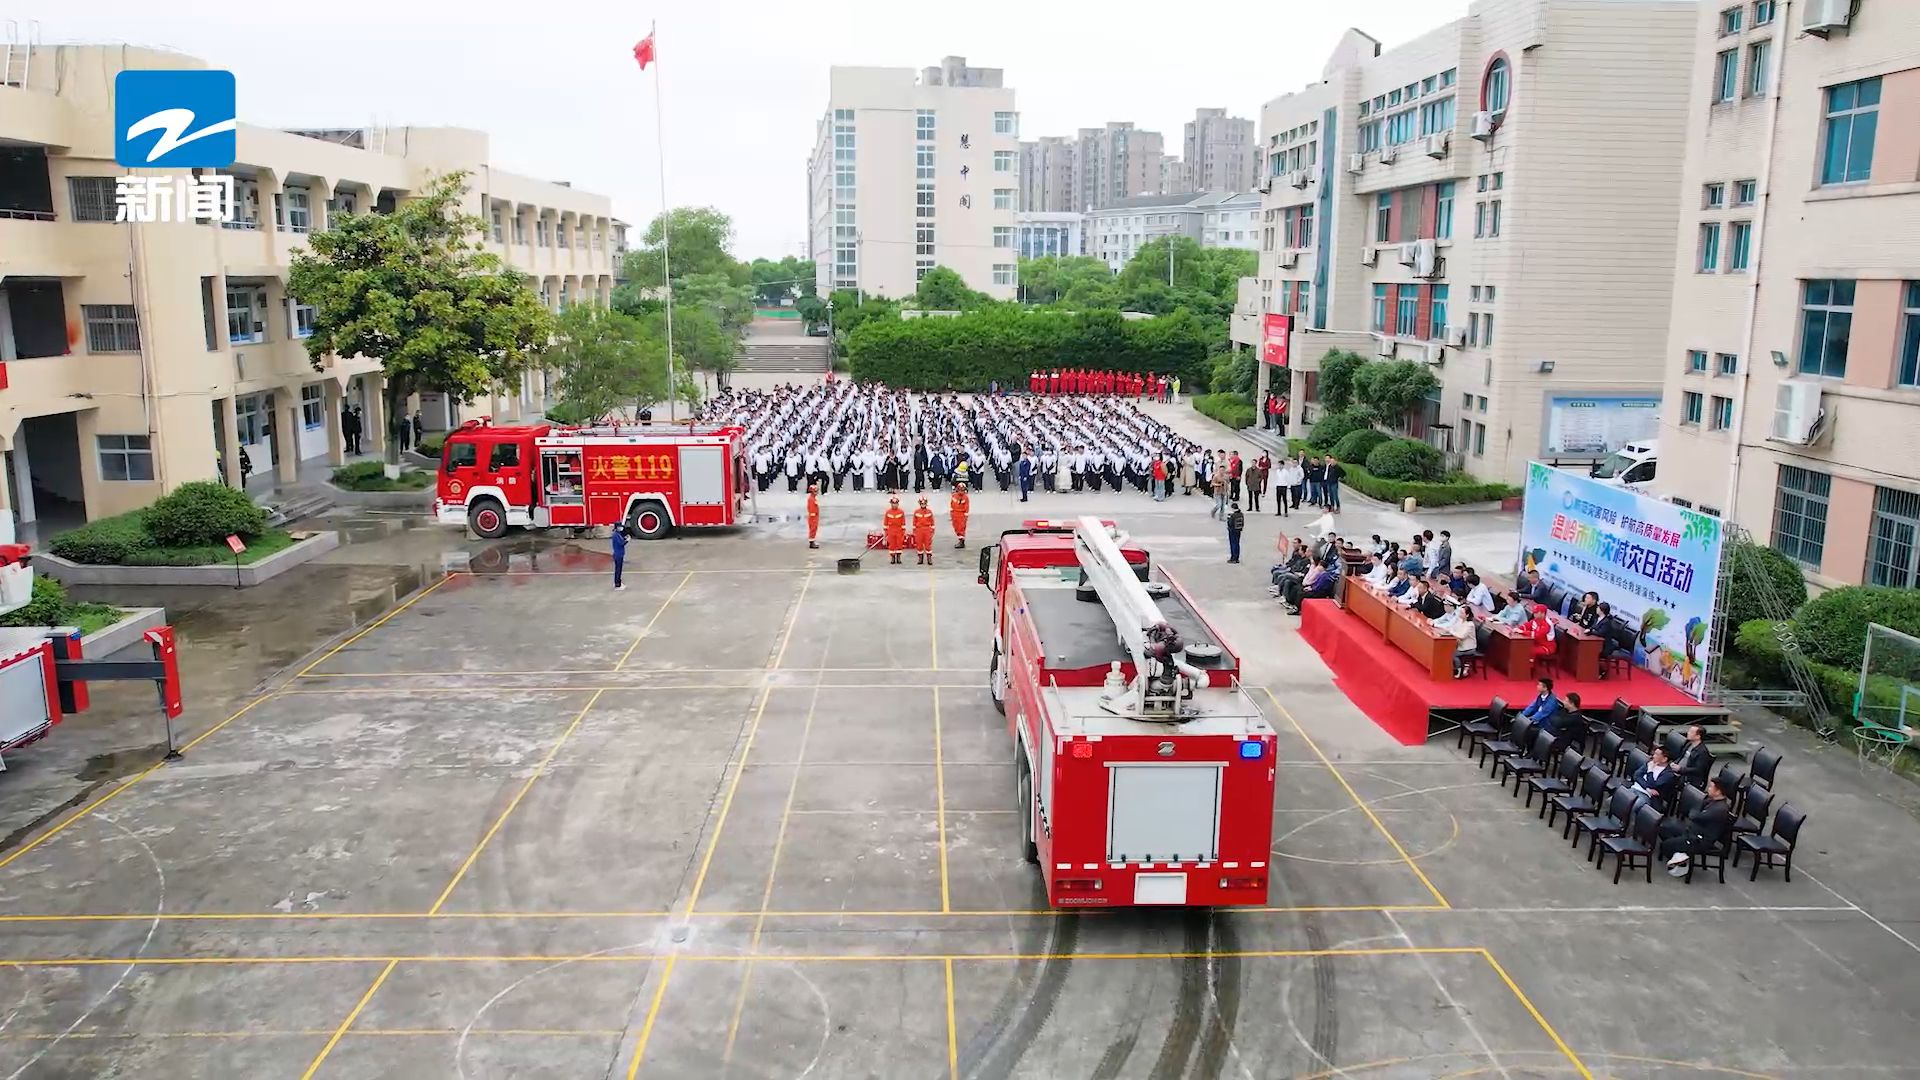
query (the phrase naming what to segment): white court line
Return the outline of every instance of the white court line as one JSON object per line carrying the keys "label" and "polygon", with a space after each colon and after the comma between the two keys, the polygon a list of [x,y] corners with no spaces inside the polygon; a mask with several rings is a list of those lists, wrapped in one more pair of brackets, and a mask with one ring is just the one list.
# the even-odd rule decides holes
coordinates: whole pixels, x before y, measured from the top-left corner
{"label": "white court line", "polygon": [[1851,901],[1816,877],[1803,871],[1804,876],[1863,916],[1916,952],[1920,952],[1920,946],[1856,903]]}
{"label": "white court line", "polygon": [[1861,912],[1856,906],[1816,905],[1772,906],[1752,905],[1620,905],[1565,907],[1542,906],[1524,907],[1454,907],[1446,910],[1466,914],[1662,914],[1748,912],[1773,914],[1786,913],[1848,913]]}

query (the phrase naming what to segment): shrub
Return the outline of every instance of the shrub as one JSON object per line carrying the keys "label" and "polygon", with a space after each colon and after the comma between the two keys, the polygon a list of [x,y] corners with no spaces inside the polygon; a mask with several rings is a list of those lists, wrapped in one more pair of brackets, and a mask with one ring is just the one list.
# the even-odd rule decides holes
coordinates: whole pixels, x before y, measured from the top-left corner
{"label": "shrub", "polygon": [[1862,660],[1868,622],[1874,622],[1920,637],[1920,590],[1875,586],[1849,586],[1828,591],[1807,602],[1792,619],[1794,637],[1812,660],[1857,672]]}
{"label": "shrub", "polygon": [[567,401],[560,401],[548,405],[544,411],[544,419],[559,424],[580,424],[595,418],[588,413],[584,408]]}
{"label": "shrub", "polygon": [[436,433],[425,436],[416,443],[414,449],[423,455],[434,458],[439,458],[446,437],[446,433]]}
{"label": "shrub", "polygon": [[[1790,616],[1807,602],[1808,594],[1803,574],[1796,564],[1775,549],[1750,542],[1741,542],[1730,554],[1730,575],[1721,582],[1721,588],[1727,590],[1727,618],[1732,625],[1741,625],[1753,620]],[[1763,578],[1784,607],[1780,612],[1769,611],[1762,602],[1762,591],[1757,578]]]}
{"label": "shrub", "polygon": [[102,565],[123,564],[134,551],[150,546],[153,542],[142,522],[142,512],[135,511],[97,520],[55,537],[48,546],[53,555],[78,563]]}
{"label": "shrub", "polygon": [[1328,412],[1315,422],[1308,437],[1309,444],[1315,451],[1324,452],[1330,449],[1346,436],[1357,431],[1372,429],[1372,414],[1357,410]]}
{"label": "shrub", "polygon": [[1445,473],[1443,456],[1438,450],[1424,443],[1408,439],[1392,439],[1376,446],[1366,457],[1365,466],[1368,472],[1381,479],[1435,482],[1443,481]]}
{"label": "shrub", "polygon": [[[1796,685],[1788,669],[1788,641],[1798,650],[1804,644],[1790,624],[1761,618],[1742,622],[1736,630],[1733,649],[1737,662],[1732,672],[1745,677],[1755,688],[1790,689]],[[1826,710],[1837,718],[1852,717],[1854,697],[1858,689],[1858,672],[1817,661],[1802,651],[1805,668]],[[1898,683],[1885,677],[1870,678],[1868,692],[1869,704],[1897,704],[1899,696]]]}
{"label": "shrub", "polygon": [[1391,436],[1376,429],[1369,428],[1350,432],[1333,444],[1331,451],[1335,457],[1342,461],[1365,462],[1373,448],[1391,440]]}
{"label": "shrub", "polygon": [[27,604],[0,616],[0,626],[54,626],[63,624],[63,617],[69,606],[64,587],[57,581],[43,575],[36,575],[32,583],[31,598]]}
{"label": "shrub", "polygon": [[1219,393],[1193,396],[1192,401],[1196,410],[1233,429],[1241,429],[1254,425],[1256,413],[1253,406],[1236,393]]}
{"label": "shrub", "polygon": [[142,511],[142,519],[148,533],[158,545],[168,547],[188,547],[218,543],[228,535],[253,536],[266,529],[265,511],[240,491],[208,480],[183,484]]}
{"label": "shrub", "polygon": [[424,489],[432,484],[432,474],[418,469],[406,469],[397,480],[386,477],[384,464],[376,461],[362,461],[334,470],[331,477],[333,485],[352,491],[407,491]]}

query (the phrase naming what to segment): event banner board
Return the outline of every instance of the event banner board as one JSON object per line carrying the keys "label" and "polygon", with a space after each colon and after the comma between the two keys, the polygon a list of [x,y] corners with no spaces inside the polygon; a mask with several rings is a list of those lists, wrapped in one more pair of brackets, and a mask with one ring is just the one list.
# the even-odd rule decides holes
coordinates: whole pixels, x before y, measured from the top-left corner
{"label": "event banner board", "polygon": [[1283,368],[1288,367],[1292,315],[1269,313],[1262,317],[1262,349],[1261,358],[1264,363]]}
{"label": "event banner board", "polygon": [[1521,579],[1530,568],[1575,594],[1592,591],[1609,604],[1615,617],[1636,632],[1633,663],[1698,697],[1707,685],[1707,644],[1715,603],[1722,539],[1720,519],[1537,462],[1530,462],[1526,486],[1518,568]]}
{"label": "event banner board", "polygon": [[1658,433],[1660,396],[1584,395],[1552,395],[1547,398],[1546,416],[1542,431],[1542,455],[1549,457],[1583,457],[1602,458],[1628,444],[1657,438]]}

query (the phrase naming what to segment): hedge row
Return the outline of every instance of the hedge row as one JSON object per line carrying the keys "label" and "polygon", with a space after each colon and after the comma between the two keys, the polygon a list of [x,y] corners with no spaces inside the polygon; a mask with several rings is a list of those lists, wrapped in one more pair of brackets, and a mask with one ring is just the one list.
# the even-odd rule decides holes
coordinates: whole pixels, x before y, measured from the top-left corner
{"label": "hedge row", "polygon": [[1003,388],[1024,389],[1033,370],[1060,367],[1178,375],[1186,386],[1196,390],[1208,384],[1210,346],[1225,342],[1224,320],[1201,318],[1185,310],[1150,319],[1127,320],[1114,311],[1064,312],[995,305],[951,317],[906,319],[878,318],[863,322],[847,336],[846,351],[852,376],[906,389],[978,391],[996,383]]}
{"label": "hedge row", "polygon": [[[1734,642],[1735,666],[1729,684],[1779,689],[1795,686],[1788,668],[1788,642],[1799,648],[1792,621],[1777,622],[1765,619],[1753,619],[1739,625]],[[1827,712],[1837,719],[1852,721],[1854,695],[1858,692],[1858,668],[1848,669],[1814,660],[1802,650],[1801,656]],[[1901,682],[1883,675],[1871,675],[1868,682],[1867,705],[1896,709],[1900,703]]]}
{"label": "hedge row", "polygon": [[1192,403],[1195,410],[1233,429],[1243,429],[1253,426],[1256,414],[1253,406],[1237,394],[1231,393],[1193,395]]}
{"label": "hedge row", "polygon": [[100,519],[56,537],[48,547],[53,555],[79,563],[109,565],[200,565],[222,561],[225,536],[238,535],[256,549],[262,540],[276,540],[276,548],[287,546],[266,529],[265,512],[242,493],[214,482],[185,483],[144,509]]}
{"label": "hedge row", "polygon": [[[1522,490],[1509,484],[1447,481],[1436,482],[1391,480],[1375,476],[1359,464],[1341,460],[1343,486],[1380,501],[1398,504],[1412,496],[1422,507],[1437,507],[1495,501],[1519,496]],[[1305,440],[1290,438],[1288,444],[1292,452],[1318,456],[1323,452]]]}

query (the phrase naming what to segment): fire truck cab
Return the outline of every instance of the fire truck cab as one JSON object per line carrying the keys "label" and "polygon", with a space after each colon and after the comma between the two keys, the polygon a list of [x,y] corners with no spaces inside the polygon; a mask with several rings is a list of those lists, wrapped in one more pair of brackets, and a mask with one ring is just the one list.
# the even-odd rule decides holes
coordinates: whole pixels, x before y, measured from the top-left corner
{"label": "fire truck cab", "polygon": [[624,524],[640,539],[657,539],[677,528],[735,525],[745,491],[739,427],[644,423],[575,428],[546,425],[493,425],[484,419],[470,421],[446,437],[437,478],[434,514],[439,523],[466,525],[483,538],[499,537],[511,527],[579,529]]}
{"label": "fire truck cab", "polygon": [[1150,563],[1147,552],[1105,522],[1085,516],[1074,524],[1032,521],[982,551],[979,577],[995,596],[995,636],[987,675],[995,707],[1007,716],[1018,770],[1016,805],[1022,824],[1023,856],[1040,866],[1049,901],[1055,907],[1156,905],[1224,906],[1264,904],[1268,893],[1276,750],[1274,731],[1239,680],[1240,662],[1175,581]]}

